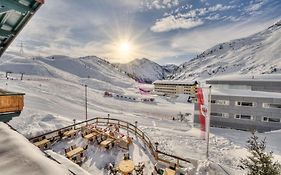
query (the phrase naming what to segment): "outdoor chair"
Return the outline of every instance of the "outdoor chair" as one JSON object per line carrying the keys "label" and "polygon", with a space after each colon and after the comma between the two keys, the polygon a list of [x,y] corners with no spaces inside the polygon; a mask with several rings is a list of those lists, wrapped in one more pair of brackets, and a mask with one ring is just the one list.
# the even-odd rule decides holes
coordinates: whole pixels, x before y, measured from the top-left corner
{"label": "outdoor chair", "polygon": [[125,153],[124,156],[123,160],[124,159],[125,160],[129,160],[130,158],[129,153]]}
{"label": "outdoor chair", "polygon": [[82,148],[85,150],[87,150],[88,149],[88,145],[86,145]]}
{"label": "outdoor chair", "polygon": [[71,145],[71,149],[73,150],[77,148],[76,144],[75,143],[72,147]]}
{"label": "outdoor chair", "polygon": [[170,169],[175,170],[176,170],[176,164],[174,163],[170,163],[169,166]]}

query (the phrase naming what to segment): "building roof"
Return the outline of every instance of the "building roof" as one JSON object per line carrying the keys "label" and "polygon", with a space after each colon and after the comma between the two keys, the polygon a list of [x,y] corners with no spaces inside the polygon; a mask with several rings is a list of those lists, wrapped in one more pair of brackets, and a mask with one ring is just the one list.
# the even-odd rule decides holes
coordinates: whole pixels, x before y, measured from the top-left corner
{"label": "building roof", "polygon": [[213,78],[205,81],[210,84],[214,83],[216,84],[220,83],[235,82],[267,82],[265,83],[272,82],[280,82],[281,84],[281,74],[266,74],[262,75],[238,75],[224,76]]}
{"label": "building roof", "polygon": [[246,90],[227,89],[219,89],[214,88],[211,92],[212,95],[226,96],[235,97],[245,97],[262,98],[270,98],[281,99],[281,93],[271,92],[256,91]]}
{"label": "building roof", "polygon": [[178,85],[176,84],[183,85],[192,85],[197,84],[197,81],[186,81],[182,80],[184,81],[174,80],[156,80],[156,81],[152,83],[154,84],[165,84]]}
{"label": "building roof", "polygon": [[35,13],[41,6],[44,2],[44,0],[1,0],[0,7],[0,58],[2,55],[12,42],[19,33]]}
{"label": "building roof", "polygon": [[25,95],[25,93],[20,93],[14,92],[6,91],[2,89],[0,89],[0,96],[6,96],[19,95]]}
{"label": "building roof", "polygon": [[6,124],[0,122],[0,150],[1,154],[0,159],[0,174],[11,175],[20,175],[18,174],[25,175],[35,174],[50,175],[56,174],[65,175],[70,174],[67,169],[68,168],[63,166],[47,158],[36,146],[32,144],[23,136],[9,128]]}

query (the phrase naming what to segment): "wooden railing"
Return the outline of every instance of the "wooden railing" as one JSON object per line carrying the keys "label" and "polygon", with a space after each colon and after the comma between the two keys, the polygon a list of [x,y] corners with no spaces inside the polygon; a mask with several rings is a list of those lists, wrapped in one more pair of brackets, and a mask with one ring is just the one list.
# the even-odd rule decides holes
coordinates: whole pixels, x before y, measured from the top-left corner
{"label": "wooden railing", "polygon": [[143,144],[147,147],[150,153],[154,158],[157,161],[164,163],[171,164],[171,163],[176,164],[177,167],[186,167],[187,164],[192,164],[194,168],[197,168],[197,161],[192,159],[187,158],[183,158],[163,152],[159,150],[156,150],[156,148],[147,135],[135,125],[132,124],[128,122],[122,120],[111,118],[95,118],[84,121],[71,125],[52,131],[44,133],[34,137],[29,138],[29,141],[34,142],[34,140],[44,137],[48,139],[48,138],[52,138],[57,136],[60,134],[59,133],[71,128],[81,129],[81,128],[87,126],[85,125],[94,124],[100,126],[107,126],[108,124],[115,125],[127,131],[128,136],[130,132],[132,134],[133,134],[137,137],[142,140]]}

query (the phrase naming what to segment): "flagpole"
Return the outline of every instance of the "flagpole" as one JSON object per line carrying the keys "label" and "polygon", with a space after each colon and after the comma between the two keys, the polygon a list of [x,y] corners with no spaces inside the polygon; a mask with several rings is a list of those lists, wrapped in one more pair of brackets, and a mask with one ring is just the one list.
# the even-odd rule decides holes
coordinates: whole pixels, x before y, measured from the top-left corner
{"label": "flagpole", "polygon": [[207,125],[206,128],[207,140],[206,138],[207,143],[206,156],[207,159],[209,159],[209,139],[210,135],[209,137],[210,133],[210,119],[211,115],[210,117],[211,111],[211,92],[212,86],[209,86],[208,102],[208,105],[206,125]]}

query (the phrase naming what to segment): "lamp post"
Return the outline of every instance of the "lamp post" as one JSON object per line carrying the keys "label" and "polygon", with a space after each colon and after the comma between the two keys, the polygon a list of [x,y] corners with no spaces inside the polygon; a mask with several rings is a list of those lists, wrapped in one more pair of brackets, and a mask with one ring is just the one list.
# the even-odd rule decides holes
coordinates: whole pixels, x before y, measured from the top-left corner
{"label": "lamp post", "polygon": [[159,143],[157,142],[155,142],[155,147],[157,152],[158,150]]}
{"label": "lamp post", "polygon": [[86,126],[88,124],[87,119],[88,121],[88,117],[87,114],[88,116],[87,112],[88,114],[87,109],[87,86],[85,83],[85,112],[86,122]]}

